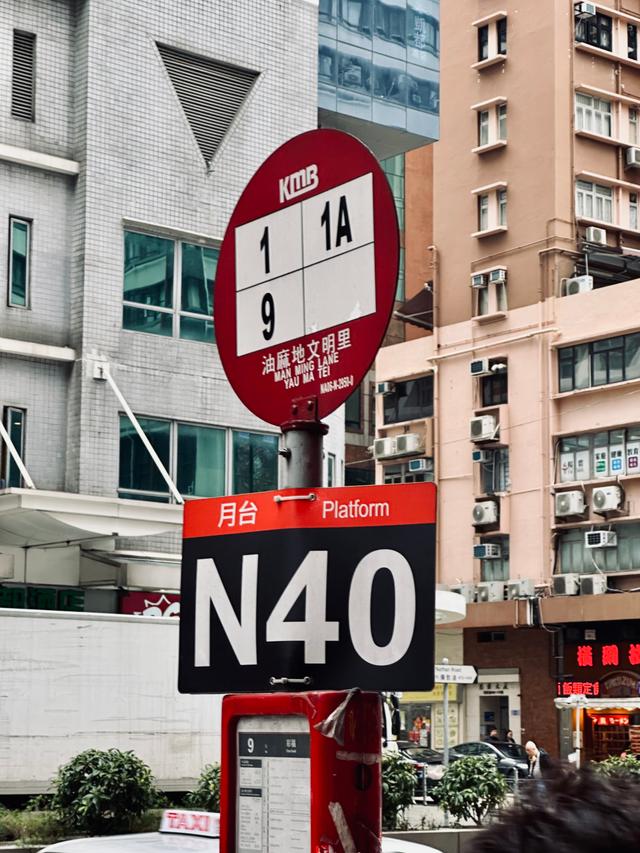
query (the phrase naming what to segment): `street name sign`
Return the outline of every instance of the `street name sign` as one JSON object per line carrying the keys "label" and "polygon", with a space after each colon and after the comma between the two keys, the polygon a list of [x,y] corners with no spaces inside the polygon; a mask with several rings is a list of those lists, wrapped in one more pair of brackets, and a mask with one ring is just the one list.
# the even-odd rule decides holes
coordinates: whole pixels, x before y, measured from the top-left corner
{"label": "street name sign", "polygon": [[413,484],[268,492],[186,502],[184,513],[179,664],[179,691],[186,693],[260,692],[270,689],[282,679],[309,679],[293,685],[318,690],[357,687],[367,690],[430,690],[434,645],[435,567],[435,485],[426,483]]}
{"label": "street name sign", "polygon": [[441,665],[435,665],[435,683],[449,684],[447,683],[469,684],[473,683],[477,677],[477,671],[473,666],[465,665]]}
{"label": "street name sign", "polygon": [[214,315],[218,349],[227,378],[244,404],[264,421],[280,426],[291,420],[294,400],[315,396],[319,420],[341,405],[358,385],[372,363],[387,328],[397,285],[399,242],[395,205],[387,179],[374,155],[356,138],[338,130],[320,129],[298,135],[277,149],[255,172],[238,201],[225,234],[216,273]]}

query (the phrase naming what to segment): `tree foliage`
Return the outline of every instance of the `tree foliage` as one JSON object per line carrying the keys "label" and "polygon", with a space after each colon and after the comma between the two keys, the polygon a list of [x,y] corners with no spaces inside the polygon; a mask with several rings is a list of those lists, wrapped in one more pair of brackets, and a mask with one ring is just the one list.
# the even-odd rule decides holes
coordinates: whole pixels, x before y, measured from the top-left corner
{"label": "tree foliage", "polygon": [[474,757],[470,756],[461,759],[450,765],[437,788],[440,806],[450,813],[457,820],[473,820],[476,825],[482,825],[483,820],[489,812],[503,802],[508,790],[506,780],[497,767],[495,760],[489,756]]}
{"label": "tree foliage", "polygon": [[413,764],[397,753],[388,753],[383,755],[382,764],[382,814],[383,830],[393,830],[398,827],[398,823],[406,808],[413,803],[413,799],[416,783],[416,775]]}
{"label": "tree foliage", "polygon": [[190,808],[213,812],[219,812],[220,808],[220,764],[211,764],[205,766],[199,778],[196,789],[188,794],[185,798],[185,804]]}
{"label": "tree foliage", "polygon": [[58,812],[66,825],[72,830],[90,834],[109,834],[129,830],[132,821],[156,803],[157,794],[150,768],[130,751],[89,749],[79,754],[66,764],[60,767],[54,782],[53,808]]}

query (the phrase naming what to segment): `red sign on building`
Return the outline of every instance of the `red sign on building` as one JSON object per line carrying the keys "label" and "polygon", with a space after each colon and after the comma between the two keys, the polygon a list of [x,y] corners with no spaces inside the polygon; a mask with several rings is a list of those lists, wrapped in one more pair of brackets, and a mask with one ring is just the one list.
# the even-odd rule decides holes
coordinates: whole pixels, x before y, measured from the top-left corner
{"label": "red sign on building", "polygon": [[135,591],[128,593],[121,598],[120,607],[120,613],[125,614],[147,616],[152,617],[163,616],[168,617],[180,615],[180,594],[153,592]]}

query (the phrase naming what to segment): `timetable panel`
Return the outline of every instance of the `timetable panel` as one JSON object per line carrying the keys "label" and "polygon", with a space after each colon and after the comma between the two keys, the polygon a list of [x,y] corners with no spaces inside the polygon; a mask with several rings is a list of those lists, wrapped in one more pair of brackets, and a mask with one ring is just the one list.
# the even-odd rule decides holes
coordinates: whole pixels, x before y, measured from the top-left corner
{"label": "timetable panel", "polygon": [[296,204],[292,206],[240,226],[235,229],[236,283],[237,291],[277,278],[300,269],[303,265],[301,205]]}
{"label": "timetable panel", "polygon": [[302,202],[302,224],[304,247],[304,265],[308,266],[349,251],[372,242],[374,238],[372,173],[368,173],[358,178],[342,184]]}
{"label": "timetable panel", "polygon": [[302,336],[304,332],[303,279],[302,270],[297,271],[285,276],[244,290],[236,294],[237,308],[237,355],[242,356]]}
{"label": "timetable panel", "polygon": [[313,333],[374,313],[376,308],[374,244],[367,245],[310,267],[304,270],[305,314],[305,333]]}

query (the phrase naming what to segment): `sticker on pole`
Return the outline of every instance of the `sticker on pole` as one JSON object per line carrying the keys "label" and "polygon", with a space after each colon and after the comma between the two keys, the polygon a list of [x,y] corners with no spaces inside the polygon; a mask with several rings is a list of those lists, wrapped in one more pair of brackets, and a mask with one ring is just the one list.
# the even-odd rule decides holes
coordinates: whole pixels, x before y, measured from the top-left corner
{"label": "sticker on pole", "polygon": [[185,693],[262,692],[278,685],[337,690],[355,685],[368,690],[428,690],[433,686],[435,586],[435,485],[426,483],[269,492],[186,502],[184,519],[179,664],[179,691]]}
{"label": "sticker on pole", "polygon": [[279,426],[292,419],[292,401],[302,397],[317,397],[319,419],[327,415],[344,402],[365,375],[383,339],[393,306],[398,274],[399,240],[395,205],[388,181],[376,158],[358,139],[338,130],[319,129],[298,135],[277,149],[256,172],[243,191],[226,230],[216,274],[214,315],[218,348],[227,377],[243,403],[261,419]]}

